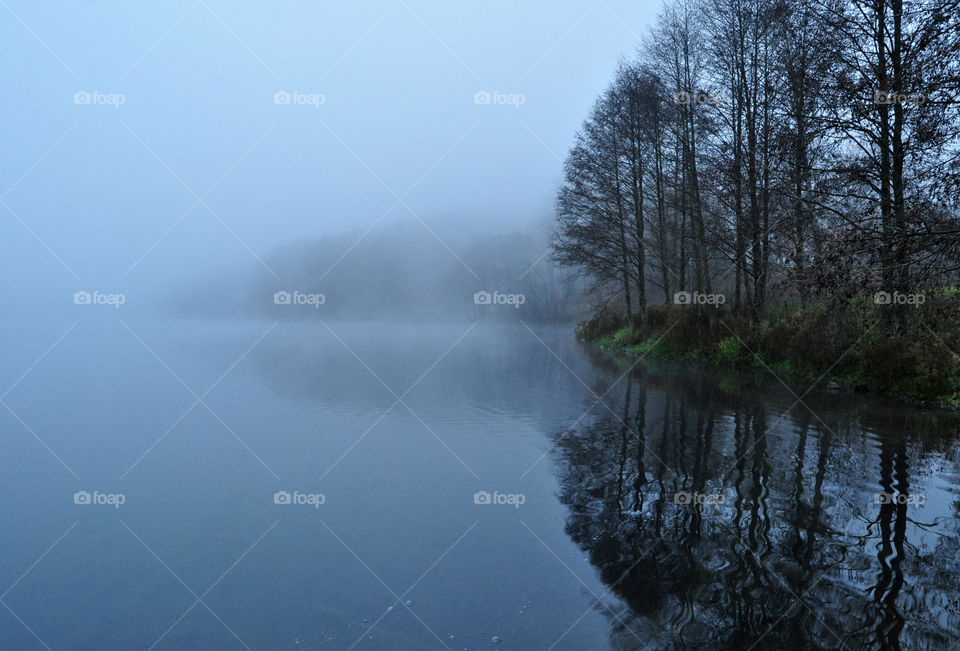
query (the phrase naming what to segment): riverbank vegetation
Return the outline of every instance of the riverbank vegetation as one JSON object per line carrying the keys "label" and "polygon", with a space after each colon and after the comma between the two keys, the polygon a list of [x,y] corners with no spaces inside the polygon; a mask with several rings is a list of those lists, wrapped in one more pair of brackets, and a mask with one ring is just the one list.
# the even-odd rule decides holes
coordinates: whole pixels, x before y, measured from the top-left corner
{"label": "riverbank vegetation", "polygon": [[632,58],[621,61],[576,138],[566,160],[556,204],[557,222],[552,248],[555,261],[576,269],[598,295],[597,316],[580,327],[581,337],[640,353],[688,355],[722,364],[753,364],[895,390],[909,395],[957,403],[960,300],[956,290],[960,262],[960,0],[670,0]]}
{"label": "riverbank vegetation", "polygon": [[759,327],[728,309],[715,308],[711,319],[701,314],[705,308],[663,305],[649,306],[649,333],[645,336],[638,328],[629,326],[624,316],[608,309],[578,327],[578,337],[609,348],[646,356],[691,358],[712,365],[766,369],[778,373],[798,374],[838,383],[857,390],[887,390],[913,398],[960,407],[960,374],[954,350],[960,349],[960,304],[955,287],[927,293],[925,302],[896,316],[896,330],[889,329],[890,306],[876,304],[872,298],[856,298],[830,305],[819,300],[806,306],[786,306],[769,310]]}

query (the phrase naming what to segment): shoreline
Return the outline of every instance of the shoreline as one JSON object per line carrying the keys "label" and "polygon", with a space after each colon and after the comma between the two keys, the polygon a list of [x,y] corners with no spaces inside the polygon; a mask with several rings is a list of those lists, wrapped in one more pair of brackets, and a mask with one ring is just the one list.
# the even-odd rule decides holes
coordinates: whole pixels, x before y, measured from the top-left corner
{"label": "shoreline", "polygon": [[777,368],[776,364],[768,364],[764,361],[758,364],[748,363],[725,362],[707,357],[700,351],[688,351],[681,353],[672,353],[664,349],[658,351],[656,346],[651,346],[645,351],[636,350],[637,346],[619,346],[612,343],[603,343],[611,337],[600,337],[592,338],[581,335],[578,328],[575,334],[576,340],[606,352],[660,361],[677,362],[714,370],[743,372],[760,370],[783,382],[784,376],[790,378],[812,380],[816,382],[808,390],[822,384],[820,391],[833,394],[852,393],[879,398],[893,398],[899,402],[916,408],[944,411],[960,414],[960,405],[944,401],[923,398],[905,393],[889,387],[854,382],[838,376],[816,375],[796,369]]}

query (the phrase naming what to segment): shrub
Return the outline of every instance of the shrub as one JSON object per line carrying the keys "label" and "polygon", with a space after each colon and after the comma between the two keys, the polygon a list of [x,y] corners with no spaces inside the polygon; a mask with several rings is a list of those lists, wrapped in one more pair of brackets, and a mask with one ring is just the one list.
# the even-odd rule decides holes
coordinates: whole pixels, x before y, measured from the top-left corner
{"label": "shrub", "polygon": [[722,365],[735,365],[743,362],[742,346],[739,340],[734,336],[729,336],[718,343],[711,356],[711,360],[715,363]]}
{"label": "shrub", "polygon": [[663,341],[655,338],[649,338],[640,342],[628,347],[629,351],[639,355],[652,357],[665,356],[669,353]]}
{"label": "shrub", "polygon": [[639,331],[627,327],[617,331],[613,337],[614,345],[625,348],[639,343],[643,341],[643,337]]}

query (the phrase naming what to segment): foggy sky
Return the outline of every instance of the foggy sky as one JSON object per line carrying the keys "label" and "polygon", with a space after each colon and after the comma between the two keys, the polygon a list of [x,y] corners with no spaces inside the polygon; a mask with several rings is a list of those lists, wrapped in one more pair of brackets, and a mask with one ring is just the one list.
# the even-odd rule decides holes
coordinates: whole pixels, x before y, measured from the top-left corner
{"label": "foggy sky", "polygon": [[[402,1],[265,3],[187,0],[158,3],[64,3],[5,0],[0,5],[0,83],[5,95],[0,123],[0,253],[4,260],[5,312],[62,306],[77,289],[125,292],[130,297],[149,295],[218,269],[258,265],[278,245],[344,231],[362,233],[376,223],[421,219],[442,239],[467,232],[517,229],[549,217],[566,150],[593,101],[609,80],[618,57],[631,54],[659,5],[620,0],[596,2],[442,2]],[[476,104],[475,93],[483,92],[522,96],[522,104]],[[275,103],[277,92],[290,93],[291,103]]]}

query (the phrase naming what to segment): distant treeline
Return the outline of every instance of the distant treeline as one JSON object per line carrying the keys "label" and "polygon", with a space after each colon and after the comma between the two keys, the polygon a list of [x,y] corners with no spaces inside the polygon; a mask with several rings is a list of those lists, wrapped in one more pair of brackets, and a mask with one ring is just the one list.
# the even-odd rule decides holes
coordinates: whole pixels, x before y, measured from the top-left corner
{"label": "distant treeline", "polygon": [[264,265],[210,279],[181,296],[176,307],[184,313],[304,319],[341,318],[500,318],[533,321],[569,321],[583,316],[588,304],[583,283],[554,264],[549,254],[549,237],[532,231],[438,239],[420,224],[398,224],[375,229],[365,235],[362,231],[325,237],[316,241],[281,247],[263,258]]}

